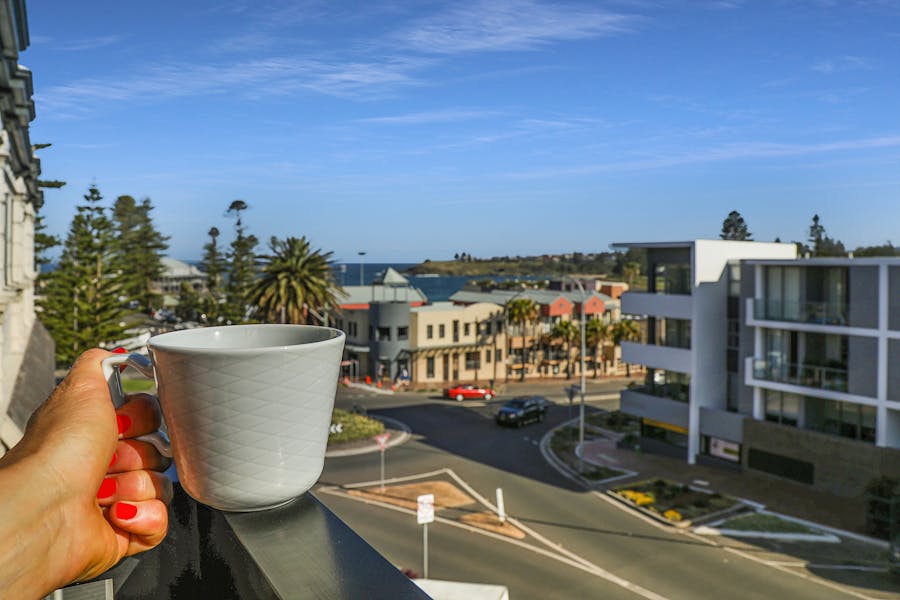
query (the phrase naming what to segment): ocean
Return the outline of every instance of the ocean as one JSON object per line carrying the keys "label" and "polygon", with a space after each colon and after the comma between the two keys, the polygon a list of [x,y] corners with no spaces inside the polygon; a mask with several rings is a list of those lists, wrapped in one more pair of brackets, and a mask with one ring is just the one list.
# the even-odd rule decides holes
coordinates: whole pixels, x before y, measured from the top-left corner
{"label": "ocean", "polygon": [[[407,268],[414,267],[418,263],[338,263],[335,268],[337,282],[342,285],[360,285],[361,279],[364,285],[368,285],[385,272],[391,266],[409,280],[411,285],[422,291],[430,302],[447,301],[452,294],[460,289],[474,277],[468,276],[425,276],[407,275],[403,273]],[[362,275],[359,274],[362,265]]]}

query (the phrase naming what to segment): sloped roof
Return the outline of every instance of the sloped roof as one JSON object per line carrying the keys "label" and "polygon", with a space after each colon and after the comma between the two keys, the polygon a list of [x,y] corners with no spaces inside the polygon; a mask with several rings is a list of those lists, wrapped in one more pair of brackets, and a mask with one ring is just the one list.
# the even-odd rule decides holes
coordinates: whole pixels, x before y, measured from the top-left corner
{"label": "sloped roof", "polygon": [[[450,300],[454,302],[463,303],[488,302],[504,305],[515,297],[520,298],[528,298],[539,304],[545,305],[550,304],[561,296],[574,304],[580,304],[583,298],[580,290],[572,292],[549,290],[535,290],[529,289],[524,291],[518,290],[503,290],[477,291],[461,290],[451,295]],[[607,308],[619,306],[619,302],[604,294],[596,292],[589,292],[588,297],[599,297]]]}
{"label": "sloped roof", "polygon": [[206,275],[195,266],[173,258],[167,257],[163,257],[161,261],[164,269],[163,274],[164,277],[178,278],[197,277],[203,277]]}
{"label": "sloped roof", "polygon": [[410,281],[392,267],[388,267],[384,274],[380,278],[376,279],[376,283],[387,286],[408,286]]}

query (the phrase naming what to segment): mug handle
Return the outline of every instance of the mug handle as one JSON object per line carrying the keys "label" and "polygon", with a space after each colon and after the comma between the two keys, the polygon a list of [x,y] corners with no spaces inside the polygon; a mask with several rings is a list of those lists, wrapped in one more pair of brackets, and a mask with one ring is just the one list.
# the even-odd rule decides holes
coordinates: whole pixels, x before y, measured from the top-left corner
{"label": "mug handle", "polygon": [[[151,360],[140,354],[132,353],[130,354],[115,354],[105,359],[101,363],[103,374],[108,384],[110,395],[113,405],[117,408],[123,404],[125,400],[119,375],[119,366],[123,364],[135,368],[142,374],[149,378],[154,378],[154,372]],[[158,431],[153,433],[140,436],[133,439],[149,443],[154,446],[161,455],[168,458],[172,458],[172,453],[170,443],[162,432]]]}

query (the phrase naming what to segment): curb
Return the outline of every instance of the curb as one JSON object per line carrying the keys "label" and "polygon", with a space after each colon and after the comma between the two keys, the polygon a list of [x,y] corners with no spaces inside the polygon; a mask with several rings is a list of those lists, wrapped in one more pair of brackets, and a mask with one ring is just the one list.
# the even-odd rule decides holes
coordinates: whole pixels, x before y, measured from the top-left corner
{"label": "curb", "polygon": [[[392,436],[387,445],[388,449],[405,443],[411,436],[411,430],[408,425],[395,419],[373,414],[366,415],[383,422],[387,425],[392,425],[394,429],[400,432],[398,436]],[[368,453],[379,452],[378,444],[374,442],[368,445],[350,449],[325,451],[325,458],[334,458],[359,455]]]}
{"label": "curb", "polygon": [[[586,479],[558,458],[550,448],[550,441],[553,435],[556,431],[573,423],[577,423],[579,418],[576,418],[562,423],[545,433],[541,439],[539,445],[540,452],[547,463],[559,473],[569,479],[581,485],[590,490],[597,490],[598,486],[621,479],[636,476],[639,473],[624,469],[615,468],[616,470],[623,471],[625,474],[606,479],[595,481]],[[595,466],[606,466],[604,465],[597,465],[589,461],[585,461]]]}
{"label": "curb", "polygon": [[841,539],[837,536],[829,533],[821,534],[778,533],[749,530],[721,529],[716,527],[704,526],[698,526],[693,529],[693,532],[698,535],[711,536],[721,536],[754,539],[764,539],[788,541],[795,541],[825,543],[840,543]]}

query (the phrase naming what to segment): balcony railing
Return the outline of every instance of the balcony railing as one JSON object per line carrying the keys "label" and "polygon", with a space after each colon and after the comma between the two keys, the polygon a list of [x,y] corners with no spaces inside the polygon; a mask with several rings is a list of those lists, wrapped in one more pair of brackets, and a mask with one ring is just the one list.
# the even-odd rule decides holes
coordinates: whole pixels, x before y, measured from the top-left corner
{"label": "balcony railing", "polygon": [[754,299],[754,317],[758,320],[772,320],[831,325],[847,325],[848,305],[843,302],[807,302],[761,299]]}
{"label": "balcony railing", "polygon": [[847,368],[831,367],[775,361],[769,361],[762,359],[753,359],[753,372],[756,379],[833,391],[847,392],[848,372]]}
{"label": "balcony railing", "polygon": [[655,396],[686,403],[689,402],[690,394],[690,386],[678,383],[660,384],[652,384],[630,388],[636,392]]}

